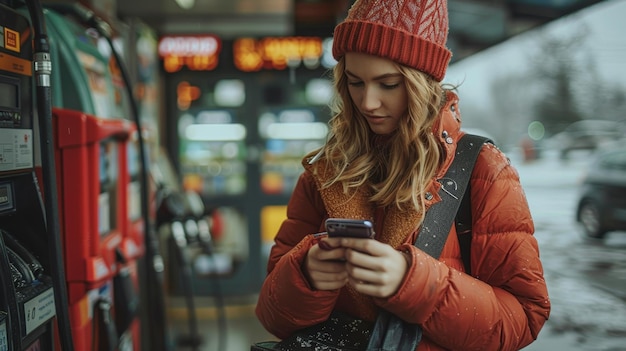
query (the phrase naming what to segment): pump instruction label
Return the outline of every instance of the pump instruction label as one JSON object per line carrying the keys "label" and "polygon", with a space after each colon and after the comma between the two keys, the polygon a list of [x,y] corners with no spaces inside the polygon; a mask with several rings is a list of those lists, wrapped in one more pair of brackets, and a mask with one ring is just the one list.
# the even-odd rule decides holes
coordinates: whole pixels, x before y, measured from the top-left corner
{"label": "pump instruction label", "polygon": [[24,309],[26,334],[30,334],[34,330],[45,323],[56,315],[54,293],[53,289],[50,288],[28,301],[24,303]]}
{"label": "pump instruction label", "polygon": [[4,46],[6,49],[14,51],[18,53],[21,51],[20,48],[20,33],[14,30],[4,27]]}
{"label": "pump instruction label", "polygon": [[32,130],[26,129],[0,129],[0,171],[4,171],[21,169],[33,167],[33,151]]}

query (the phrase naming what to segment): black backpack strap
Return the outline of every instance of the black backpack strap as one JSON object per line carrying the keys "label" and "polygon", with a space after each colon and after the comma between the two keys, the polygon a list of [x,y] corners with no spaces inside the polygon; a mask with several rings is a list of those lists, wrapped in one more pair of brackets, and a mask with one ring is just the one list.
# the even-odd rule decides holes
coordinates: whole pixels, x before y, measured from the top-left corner
{"label": "black backpack strap", "polygon": [[[455,223],[457,235],[460,247],[461,255],[464,267],[466,273],[471,275],[471,252],[472,230],[471,194],[471,184],[468,184],[455,218]],[[478,137],[480,143],[494,143],[491,139],[484,137]]]}
{"label": "black backpack strap", "polygon": [[450,229],[469,185],[469,180],[477,157],[484,143],[490,140],[488,138],[476,135],[466,134],[458,141],[455,157],[444,177],[439,180],[442,185],[439,194],[443,200],[431,206],[426,214],[419,234],[416,240],[415,245],[433,257],[438,258],[445,243]]}
{"label": "black backpack strap", "polygon": [[[439,180],[442,186],[439,192],[442,200],[435,204],[427,211],[418,236],[415,242],[416,246],[435,258],[439,257],[447,239],[451,227],[463,199],[469,197],[464,195],[469,185],[469,180],[477,157],[484,143],[490,140],[484,137],[470,134],[465,134],[458,142],[454,160],[443,178]],[[422,331],[419,325],[409,324],[387,311],[382,310],[378,316],[366,351],[381,351],[414,350],[421,339]],[[471,209],[468,202],[467,207],[470,211],[470,228],[471,226]]]}
{"label": "black backpack strap", "polygon": [[471,275],[471,251],[472,229],[471,197],[471,187],[469,184],[468,186],[462,200],[455,219],[455,223],[458,241],[460,246],[461,256],[466,273]]}

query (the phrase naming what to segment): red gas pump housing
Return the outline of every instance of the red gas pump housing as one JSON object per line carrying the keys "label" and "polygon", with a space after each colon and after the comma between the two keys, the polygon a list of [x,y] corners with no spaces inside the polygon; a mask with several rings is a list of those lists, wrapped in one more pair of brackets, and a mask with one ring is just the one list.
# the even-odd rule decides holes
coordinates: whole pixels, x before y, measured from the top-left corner
{"label": "red gas pump housing", "polygon": [[[125,187],[121,185],[127,173],[127,143],[132,132],[132,125],[128,120],[98,118],[79,111],[54,108],[53,113],[53,123],[55,135],[55,152],[57,171],[60,220],[65,260],[66,277],[68,284],[68,300],[76,350],[90,350],[93,337],[93,306],[98,296],[113,294],[112,282],[119,269],[116,251],[124,244],[125,210]],[[107,179],[103,184],[103,177]]]}

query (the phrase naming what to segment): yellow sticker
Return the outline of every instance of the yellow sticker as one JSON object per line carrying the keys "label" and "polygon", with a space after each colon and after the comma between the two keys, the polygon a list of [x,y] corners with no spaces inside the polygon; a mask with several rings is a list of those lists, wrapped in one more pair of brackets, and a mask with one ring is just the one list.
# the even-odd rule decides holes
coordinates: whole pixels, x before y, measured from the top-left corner
{"label": "yellow sticker", "polygon": [[20,33],[18,32],[5,27],[5,48],[19,53],[20,51]]}

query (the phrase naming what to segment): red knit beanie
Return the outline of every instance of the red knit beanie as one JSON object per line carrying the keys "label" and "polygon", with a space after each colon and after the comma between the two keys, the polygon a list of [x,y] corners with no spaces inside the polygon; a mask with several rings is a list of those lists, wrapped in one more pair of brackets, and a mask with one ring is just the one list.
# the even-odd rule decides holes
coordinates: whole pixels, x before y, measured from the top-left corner
{"label": "red knit beanie", "polygon": [[335,28],[333,42],[333,56],[338,60],[348,52],[359,52],[387,58],[404,65],[415,68],[430,75],[439,82],[444,76],[452,54],[445,46],[448,33],[448,17],[446,0],[356,0],[348,13],[346,19]]}

